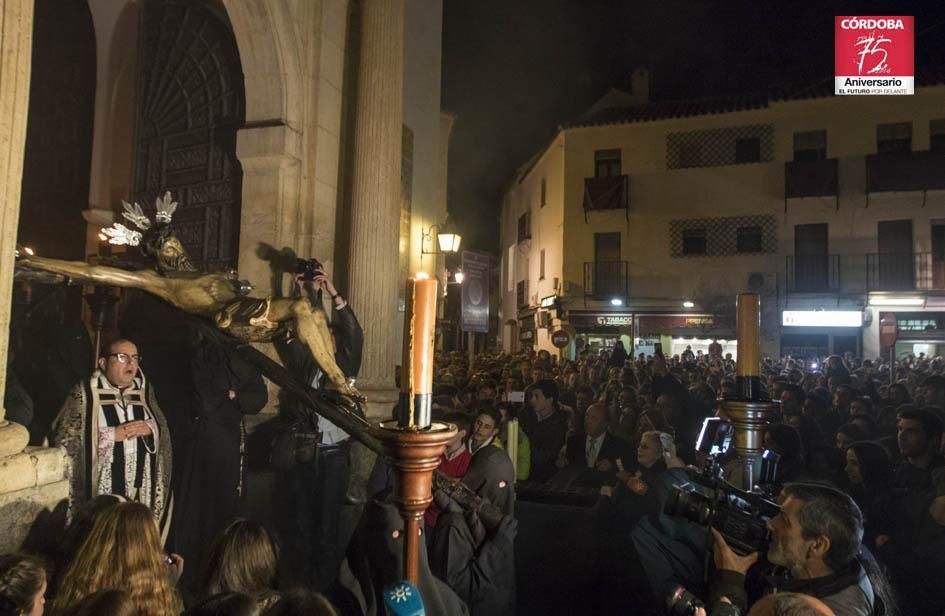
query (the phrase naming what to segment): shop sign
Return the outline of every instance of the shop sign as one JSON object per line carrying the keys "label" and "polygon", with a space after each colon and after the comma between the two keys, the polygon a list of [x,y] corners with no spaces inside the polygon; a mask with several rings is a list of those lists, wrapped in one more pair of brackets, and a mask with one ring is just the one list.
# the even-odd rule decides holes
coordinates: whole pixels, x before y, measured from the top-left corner
{"label": "shop sign", "polygon": [[818,311],[782,311],[782,325],[788,327],[861,327],[863,322],[863,311],[831,311],[822,310]]}
{"label": "shop sign", "polygon": [[566,331],[562,330],[558,330],[552,334],[551,339],[552,344],[559,349],[568,346],[570,339],[570,334]]}
{"label": "shop sign", "polygon": [[519,339],[522,341],[530,341],[534,340],[535,330],[522,330],[519,334]]}
{"label": "shop sign", "polygon": [[628,327],[632,325],[633,319],[632,315],[628,313],[576,313],[572,311],[568,317],[568,323],[573,326],[586,328],[595,327]]}
{"label": "shop sign", "polygon": [[669,333],[674,330],[685,329],[692,329],[701,330],[713,328],[716,325],[715,316],[645,316],[643,317],[638,317],[639,325],[641,334],[656,334]]}

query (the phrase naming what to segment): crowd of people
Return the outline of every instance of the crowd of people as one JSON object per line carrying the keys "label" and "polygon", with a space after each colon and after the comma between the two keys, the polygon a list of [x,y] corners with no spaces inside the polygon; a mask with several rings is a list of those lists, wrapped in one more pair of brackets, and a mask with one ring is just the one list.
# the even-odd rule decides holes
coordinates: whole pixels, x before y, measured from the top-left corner
{"label": "crowd of people", "polygon": [[[440,459],[439,471],[471,488],[481,500],[474,505],[438,490],[425,516],[418,588],[429,614],[516,614],[516,485],[547,488],[578,485],[597,494],[594,554],[602,573],[592,601],[596,613],[664,613],[668,601],[710,614],[771,614],[791,602],[823,614],[889,614],[942,616],[945,596],[936,582],[945,575],[945,359],[917,356],[891,363],[851,357],[764,359],[761,367],[767,396],[778,402],[763,435],[764,448],[776,455],[778,472],[766,487],[781,509],[769,519],[766,549],[747,553],[724,533],[666,511],[676,488],[706,462],[695,446],[704,418],[725,414],[718,400],[735,394],[735,360],[719,351],[631,357],[620,345],[612,351],[583,352],[573,361],[543,351],[483,355],[438,354],[435,367],[434,418],[458,426]],[[42,558],[17,553],[0,557],[0,614],[32,614],[383,614],[385,589],[402,579],[403,524],[390,499],[391,471],[381,459],[375,467],[354,528],[343,532],[336,509],[351,500],[348,451],[349,435],[286,398],[279,402],[311,425],[316,465],[299,465],[306,454],[299,421],[293,423],[288,467],[280,472],[280,491],[297,514],[287,528],[273,530],[239,517],[245,473],[243,415],[258,412],[267,401],[260,376],[208,340],[198,339],[190,369],[199,376],[201,475],[171,482],[170,428],[142,371],[136,345],[118,338],[103,347],[96,372],[73,389],[52,429],[53,443],[64,446],[73,460],[70,524],[56,549]],[[361,328],[347,312],[349,333],[336,328],[338,364],[353,378],[360,362]],[[291,369],[315,387],[322,381],[318,365],[294,366],[282,348]],[[186,569],[175,542],[206,544]],[[289,576],[280,571],[293,550],[309,565]],[[178,501],[208,492],[212,506],[196,509]],[[342,298],[329,288],[337,312],[351,311]],[[717,461],[724,468],[733,461],[724,454]]]}
{"label": "crowd of people", "polygon": [[[459,411],[492,434],[492,445],[499,449],[513,419],[520,425],[515,471],[518,480],[553,488],[559,482],[602,488],[598,522],[604,541],[594,547],[607,576],[615,578],[617,599],[602,598],[606,609],[618,605],[659,612],[666,598],[680,587],[698,590],[718,613],[744,613],[763,593],[765,574],[771,590],[798,592],[818,598],[837,614],[943,614],[945,594],[936,582],[945,576],[945,468],[943,428],[945,417],[945,361],[942,357],[908,356],[894,363],[838,355],[820,359],[765,358],[761,367],[768,397],[780,402],[764,431],[764,448],[778,455],[778,477],[771,493],[782,509],[768,524],[772,543],[760,562],[737,555],[718,534],[714,542],[706,529],[664,513],[674,485],[685,480],[685,467],[705,462],[694,448],[704,418],[724,414],[717,400],[735,393],[735,360],[715,346],[712,352],[630,357],[620,345],[614,352],[582,353],[573,361],[560,359],[545,351],[475,356],[471,362],[461,354],[442,355],[437,361],[435,404],[452,418]],[[719,583],[698,563],[712,553],[723,583]],[[634,580],[639,587],[629,592],[627,580]]]}

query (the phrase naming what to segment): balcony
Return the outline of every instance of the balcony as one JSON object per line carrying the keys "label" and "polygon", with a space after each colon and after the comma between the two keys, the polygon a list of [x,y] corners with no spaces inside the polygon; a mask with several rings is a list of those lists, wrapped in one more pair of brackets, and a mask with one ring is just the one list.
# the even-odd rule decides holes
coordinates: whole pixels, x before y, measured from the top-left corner
{"label": "balcony", "polygon": [[584,263],[584,279],[585,299],[589,298],[599,300],[618,298],[625,300],[629,296],[628,277],[628,261],[595,261]]}
{"label": "balcony", "polygon": [[933,253],[928,252],[920,253],[872,253],[867,255],[867,285],[869,291],[920,291],[945,290],[945,259],[933,259]]}
{"label": "balcony", "polygon": [[629,178],[625,175],[585,178],[585,186],[583,206],[585,217],[587,223],[587,213],[591,211],[612,210],[624,210],[627,218],[629,210]]}
{"label": "balcony", "polygon": [[922,191],[940,189],[945,189],[945,156],[938,152],[918,151],[899,154],[870,155],[866,157],[866,174],[867,192]]}
{"label": "balcony", "polygon": [[840,257],[836,254],[828,255],[807,255],[787,256],[785,274],[787,293],[835,293],[841,290],[840,269]]}
{"label": "balcony", "polygon": [[785,163],[785,199],[812,197],[836,197],[838,193],[838,159],[832,158],[821,160],[809,160],[789,161]]}

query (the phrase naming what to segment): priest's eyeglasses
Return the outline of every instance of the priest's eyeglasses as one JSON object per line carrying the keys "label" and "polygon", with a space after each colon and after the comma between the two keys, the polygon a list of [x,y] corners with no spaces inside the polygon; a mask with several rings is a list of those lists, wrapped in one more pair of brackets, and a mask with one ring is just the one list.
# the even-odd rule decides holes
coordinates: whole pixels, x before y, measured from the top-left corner
{"label": "priest's eyeglasses", "polygon": [[132,355],[125,353],[112,353],[107,356],[110,357],[115,357],[117,361],[123,364],[127,364],[133,360],[136,364],[141,364],[143,359],[142,356],[136,354]]}

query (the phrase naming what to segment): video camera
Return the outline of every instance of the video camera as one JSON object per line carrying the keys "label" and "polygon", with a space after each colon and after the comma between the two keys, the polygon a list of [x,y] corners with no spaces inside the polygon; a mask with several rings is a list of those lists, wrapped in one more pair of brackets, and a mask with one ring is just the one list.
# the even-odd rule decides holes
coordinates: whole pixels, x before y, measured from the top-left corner
{"label": "video camera", "polygon": [[[770,493],[757,493],[740,490],[725,481],[718,458],[728,452],[734,433],[734,427],[716,416],[705,419],[696,448],[707,457],[703,470],[687,469],[688,481],[676,484],[665,508],[667,515],[683,517],[695,523],[716,528],[734,551],[742,555],[766,550],[771,537],[766,522],[779,513],[780,507],[770,500]],[[767,450],[762,457],[762,475],[763,483],[776,485],[778,456]]]}
{"label": "video camera", "polygon": [[313,281],[318,271],[323,271],[323,266],[316,258],[310,258],[308,259],[297,259],[296,266],[296,274],[301,274],[304,281]]}

